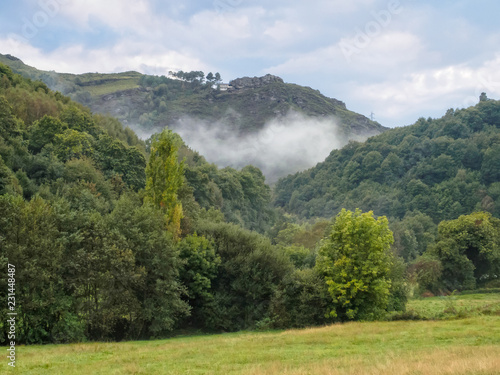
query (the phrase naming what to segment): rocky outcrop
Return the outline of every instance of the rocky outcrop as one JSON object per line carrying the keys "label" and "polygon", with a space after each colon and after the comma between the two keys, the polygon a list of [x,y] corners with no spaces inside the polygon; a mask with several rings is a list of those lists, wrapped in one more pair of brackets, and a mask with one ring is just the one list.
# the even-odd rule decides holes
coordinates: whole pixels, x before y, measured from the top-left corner
{"label": "rocky outcrop", "polygon": [[284,83],[283,79],[277,76],[272,75],[268,74],[262,77],[244,77],[235,79],[229,82],[229,86],[236,90],[243,89],[252,88],[256,88],[261,87],[268,84],[276,82],[280,83]]}

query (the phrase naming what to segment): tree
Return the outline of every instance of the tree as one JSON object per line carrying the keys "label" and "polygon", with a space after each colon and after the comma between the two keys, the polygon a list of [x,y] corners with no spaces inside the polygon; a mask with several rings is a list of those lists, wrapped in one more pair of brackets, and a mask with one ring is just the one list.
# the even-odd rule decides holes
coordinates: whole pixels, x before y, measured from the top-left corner
{"label": "tree", "polygon": [[66,129],[63,133],[55,135],[54,142],[54,151],[55,153],[61,161],[67,161],[73,158],[92,157],[94,154],[94,150],[93,146],[94,142],[94,138],[87,133],[81,132],[71,129]]}
{"label": "tree", "polygon": [[22,123],[13,115],[11,106],[5,97],[0,96],[0,136],[7,140],[11,138],[19,136],[21,132]]}
{"label": "tree", "polygon": [[62,134],[67,127],[66,124],[62,123],[59,119],[49,116],[45,115],[42,119],[37,121],[33,124],[29,130],[29,148],[36,153],[41,151],[42,148],[47,144],[53,142],[57,134]]}
{"label": "tree", "polygon": [[435,255],[441,262],[443,267],[442,280],[445,287],[451,290],[456,289],[470,289],[475,287],[478,280],[490,278],[493,274],[497,274],[500,269],[500,220],[491,216],[491,214],[483,212],[478,212],[468,215],[463,215],[455,220],[441,222],[438,227],[438,242],[430,250],[430,254]]}
{"label": "tree", "polygon": [[222,80],[221,76],[219,72],[216,72],[214,76],[215,80],[215,83],[218,84],[222,81]]}
{"label": "tree", "polygon": [[177,239],[180,234],[180,223],[183,216],[182,206],[178,198],[178,192],[184,182],[184,162],[179,163],[177,155],[178,145],[177,140],[171,130],[166,129],[153,140],[151,146],[151,153],[149,161],[146,168],[146,194],[145,201],[151,203],[165,212],[167,228]]}
{"label": "tree", "polygon": [[221,261],[220,257],[216,254],[213,242],[208,240],[202,236],[198,237],[196,233],[193,235],[188,236],[179,242],[178,246],[180,258],[184,263],[183,267],[180,271],[180,280],[187,289],[187,295],[188,301],[193,310],[191,314],[193,322],[201,321],[200,310],[206,303],[213,300],[212,287],[212,281],[216,278]]}
{"label": "tree", "polygon": [[409,262],[425,252],[429,244],[433,243],[437,234],[437,226],[432,220],[432,218],[418,211],[408,212],[402,220],[392,222],[391,229],[393,232],[394,237],[393,252],[402,257],[405,261]]}
{"label": "tree", "polygon": [[210,329],[231,331],[254,328],[258,322],[269,318],[269,312],[270,302],[278,285],[286,275],[293,271],[293,267],[285,254],[279,249],[271,245],[269,240],[263,236],[251,231],[246,230],[234,224],[199,221],[197,229],[197,233],[214,242],[216,253],[221,259],[218,275],[212,282],[212,289],[213,299],[203,307],[203,317],[205,326]]}
{"label": "tree", "polygon": [[214,84],[215,78],[212,72],[209,72],[206,77],[207,84],[210,86],[212,86]]}
{"label": "tree", "polygon": [[335,219],[330,235],[324,242],[319,251],[317,266],[319,271],[323,276],[328,286],[328,291],[332,299],[333,305],[330,315],[341,320],[372,320],[381,316],[387,307],[391,282],[389,278],[392,262],[390,247],[393,242],[393,236],[388,226],[388,221],[386,217],[374,218],[372,211],[363,214],[358,208],[353,212],[342,209]]}
{"label": "tree", "polygon": [[179,281],[179,271],[182,266],[178,251],[170,234],[164,228],[164,214],[157,208],[149,204],[142,205],[138,196],[131,193],[126,193],[118,200],[113,211],[109,217],[109,221],[125,238],[127,242],[127,247],[133,250],[137,270],[144,270],[144,276],[140,283],[135,284],[134,288],[136,297],[140,305],[140,313],[130,319],[128,337],[135,339],[139,338],[162,337],[172,330],[179,319],[189,315],[189,305],[180,298],[184,291]]}
{"label": "tree", "polygon": [[60,116],[61,120],[67,124],[68,124],[69,128],[82,132],[88,133],[96,137],[101,131],[97,126],[91,116],[91,114],[84,111],[73,105],[69,107],[62,112]]}
{"label": "tree", "polygon": [[123,327],[127,327],[140,312],[140,301],[134,291],[144,278],[144,269],[136,266],[134,254],[123,235],[117,231],[115,225],[116,221],[108,221],[97,212],[79,212],[76,217],[76,221],[71,222],[71,230],[77,233],[69,237],[66,243],[64,269],[65,285],[79,306],[79,314],[85,322],[87,338],[101,340],[112,338],[117,340],[121,338]]}
{"label": "tree", "polygon": [[500,144],[494,144],[489,148],[485,151],[481,169],[481,174],[484,181],[487,184],[500,181]]}
{"label": "tree", "polygon": [[[40,197],[35,197],[30,202],[24,201],[21,196],[0,195],[0,259],[1,269],[7,269],[7,263],[14,264],[16,271],[16,306],[17,318],[16,341],[29,344],[46,342],[50,340],[56,328],[66,324],[66,320],[70,314],[65,312],[67,300],[63,294],[61,274],[63,250],[64,247],[56,223],[56,215],[52,206]],[[0,296],[5,302],[7,299],[7,278],[3,277],[0,281]],[[0,324],[0,342],[4,343],[6,338],[7,326]],[[7,319],[7,305],[0,307],[0,315],[4,323]]]}
{"label": "tree", "polygon": [[410,278],[418,287],[417,292],[421,294],[427,291],[429,291],[435,294],[439,293],[440,286],[439,282],[442,274],[442,265],[440,260],[427,253],[419,257],[409,264],[408,271]]}
{"label": "tree", "polygon": [[329,302],[329,297],[326,284],[320,275],[314,269],[308,268],[309,269],[295,270],[285,275],[275,292],[270,305],[270,314],[272,318],[272,328],[284,329],[309,327],[313,325],[318,325],[330,323],[332,319],[328,314]]}

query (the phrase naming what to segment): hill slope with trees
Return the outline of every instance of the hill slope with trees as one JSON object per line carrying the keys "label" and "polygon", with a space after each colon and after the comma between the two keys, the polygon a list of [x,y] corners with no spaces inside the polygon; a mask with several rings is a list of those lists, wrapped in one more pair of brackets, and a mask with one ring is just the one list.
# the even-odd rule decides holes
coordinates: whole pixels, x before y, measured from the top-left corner
{"label": "hill slope with trees", "polygon": [[[187,147],[179,136],[167,128],[144,142],[113,117],[92,114],[89,109],[48,88],[44,82],[25,79],[0,63],[0,267],[9,271],[9,278],[0,278],[0,299],[7,301],[8,293],[15,293],[15,305],[4,303],[0,308],[0,343],[5,343],[9,337],[8,313],[16,310],[16,342],[25,344],[98,340],[146,339],[171,335],[175,330],[217,332],[257,329],[303,327],[360,319],[391,319],[403,315],[411,284],[420,292],[472,288],[494,280],[500,268],[500,221],[496,209],[498,177],[498,102],[484,99],[476,108],[450,112],[441,120],[423,120],[408,129],[398,129],[336,151],[319,167],[281,181],[277,191],[279,197],[310,204],[300,193],[319,200],[331,196],[317,195],[323,185],[345,194],[337,204],[372,209],[369,199],[357,201],[347,193],[370,191],[367,197],[381,203],[391,221],[375,212],[342,210],[333,220],[304,221],[314,213],[311,209],[291,216],[282,209],[294,209],[285,202],[280,210],[271,206],[272,193],[258,167],[218,168]],[[343,163],[350,166],[338,181],[328,173],[339,170]],[[453,217],[478,206],[486,211],[457,218]],[[415,191],[408,203],[401,197],[406,190]],[[329,218],[335,215],[334,211],[318,211]],[[456,219],[439,223],[442,217]],[[337,163],[321,172],[333,160]]]}
{"label": "hill slope with trees", "polygon": [[14,72],[34,80],[40,80],[53,90],[57,90],[76,101],[88,106],[96,113],[110,114],[126,124],[148,132],[157,131],[167,126],[174,128],[179,120],[187,117],[212,123],[223,123],[229,130],[246,133],[260,130],[268,121],[281,118],[292,112],[314,117],[334,117],[339,121],[340,135],[348,139],[378,134],[386,130],[386,128],[362,115],[349,111],[343,102],[326,97],[316,90],[298,85],[285,83],[280,77],[270,76],[250,78],[246,77],[232,80],[228,90],[220,90],[221,76],[217,73],[205,73],[200,71],[171,73],[168,77],[145,75],[135,72],[128,72],[113,74],[88,73],[79,75],[42,71],[24,64],[21,60],[9,55],[0,55],[0,62],[10,66]]}
{"label": "hill slope with trees", "polygon": [[352,209],[359,208],[365,211],[372,210],[378,215],[385,215],[391,218],[401,219],[410,212],[419,212],[428,216],[436,223],[478,210],[488,211],[496,217],[500,215],[500,101],[483,99],[475,107],[457,110],[450,109],[441,119],[419,119],[414,125],[390,130],[382,134],[370,138],[365,142],[351,142],[341,149],[332,151],[325,161],[310,169],[282,179],[276,185],[274,202],[276,206],[305,218],[334,216],[343,208]]}

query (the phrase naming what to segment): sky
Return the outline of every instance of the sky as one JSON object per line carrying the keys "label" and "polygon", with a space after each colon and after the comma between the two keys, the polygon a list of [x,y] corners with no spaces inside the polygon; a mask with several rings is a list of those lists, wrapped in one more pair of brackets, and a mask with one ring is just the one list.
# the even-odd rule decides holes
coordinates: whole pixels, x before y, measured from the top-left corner
{"label": "sky", "polygon": [[220,72],[224,82],[243,76],[261,76],[268,73],[280,76],[287,82],[311,87],[330,97],[342,100],[349,109],[375,119],[384,126],[393,127],[412,124],[420,117],[440,117],[450,108],[464,108],[475,104],[481,92],[486,92],[489,98],[500,99],[500,2],[495,0],[272,0],[181,0],[2,0],[2,10],[0,14],[0,53],[13,55],[22,59],[26,64],[45,70],[74,73],[97,72],[106,73],[134,70],[147,74],[161,75],[178,70],[196,70]]}

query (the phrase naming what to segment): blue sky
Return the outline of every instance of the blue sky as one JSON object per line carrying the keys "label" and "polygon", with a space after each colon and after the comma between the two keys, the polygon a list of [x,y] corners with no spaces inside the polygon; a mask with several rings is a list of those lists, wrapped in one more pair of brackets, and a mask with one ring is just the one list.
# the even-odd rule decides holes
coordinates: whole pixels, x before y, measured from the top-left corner
{"label": "blue sky", "polygon": [[0,52],[15,55],[28,64],[41,69],[76,73],[136,70],[148,74],[165,74],[170,70],[198,70],[220,72],[225,82],[243,76],[259,76],[269,73],[279,75],[287,82],[308,86],[345,102],[348,108],[368,116],[373,112],[380,123],[391,127],[412,124],[420,117],[440,117],[449,108],[460,108],[475,104],[481,92],[485,90],[490,98],[500,99],[500,2],[492,0],[461,1],[399,0],[211,0],[205,1],[113,0],[3,0],[0,18]]}

